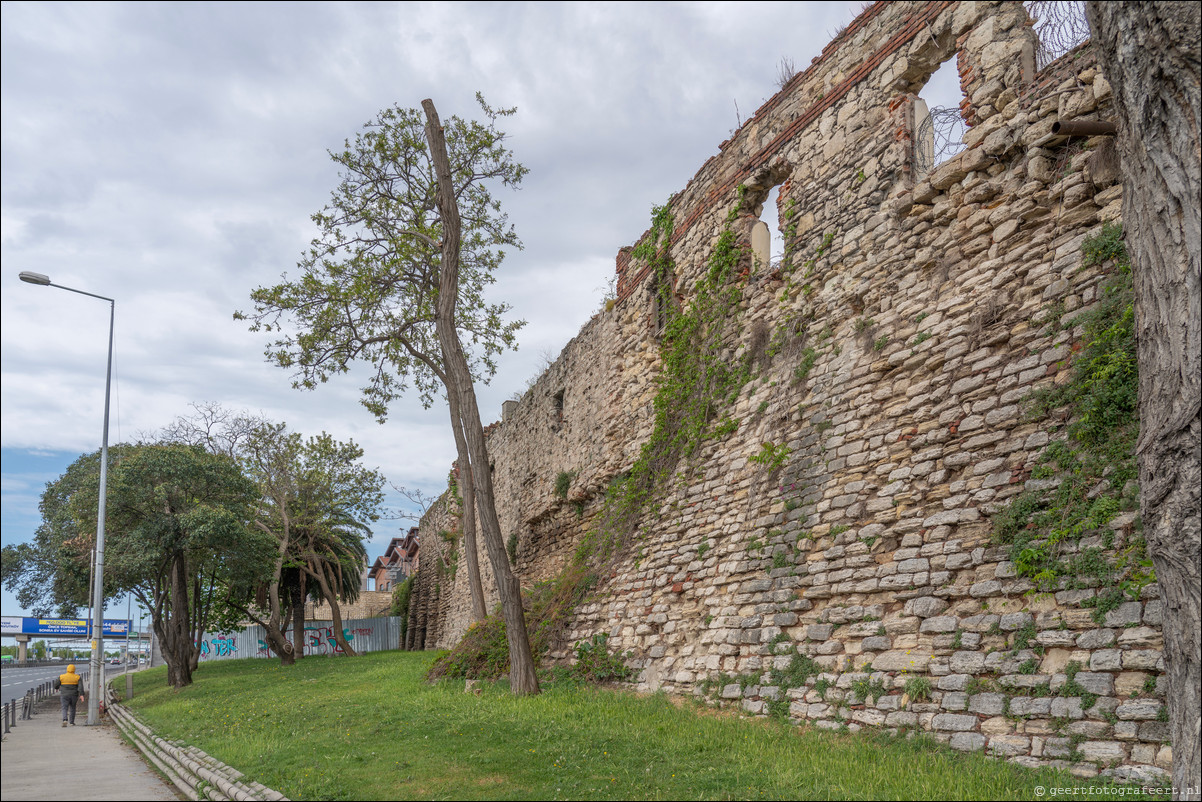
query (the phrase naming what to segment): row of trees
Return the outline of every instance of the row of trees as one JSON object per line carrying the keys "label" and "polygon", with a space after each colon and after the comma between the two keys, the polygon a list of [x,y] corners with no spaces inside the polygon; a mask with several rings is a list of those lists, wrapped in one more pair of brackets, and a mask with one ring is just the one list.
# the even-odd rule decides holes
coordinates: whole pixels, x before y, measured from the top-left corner
{"label": "row of trees", "polygon": [[[105,598],[130,593],[147,609],[167,666],[169,684],[178,688],[190,683],[199,661],[201,634],[238,628],[249,618],[265,627],[269,645],[285,664],[295,662],[300,636],[285,637],[289,624],[302,630],[305,599],[323,599],[333,612],[336,637],[347,655],[355,653],[341,635],[340,602],[355,599],[366,554],[362,539],[379,515],[384,477],[360,464],[363,450],[352,442],[340,443],[325,433],[307,439],[278,423],[230,414],[216,406],[204,406],[192,418],[182,418],[154,440],[111,448],[106,521]],[[79,457],[60,478],[48,484],[40,504],[43,520],[31,542],[3,548],[3,581],[23,606],[40,614],[71,616],[88,604],[89,574],[94,547],[99,483],[99,451]]]}

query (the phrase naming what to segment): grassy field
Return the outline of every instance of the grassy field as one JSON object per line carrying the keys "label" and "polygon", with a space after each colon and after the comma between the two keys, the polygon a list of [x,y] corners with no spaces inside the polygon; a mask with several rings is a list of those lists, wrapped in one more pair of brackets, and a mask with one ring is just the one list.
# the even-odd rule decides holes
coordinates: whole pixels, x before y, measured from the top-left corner
{"label": "grassy field", "polygon": [[462,682],[429,685],[422,678],[432,654],[385,652],[352,659],[313,657],[287,669],[270,660],[219,661],[203,664],[190,687],[177,694],[166,687],[164,668],[137,673],[131,708],[160,735],[192,744],[293,799],[947,799],[1035,799],[1037,786],[1102,785],[1050,771],[1035,772],[977,754],[965,755],[918,740],[785,727],[772,721],[719,714],[662,695],[644,696],[595,688],[547,685],[541,696],[519,699],[488,686],[478,695],[464,693]]}

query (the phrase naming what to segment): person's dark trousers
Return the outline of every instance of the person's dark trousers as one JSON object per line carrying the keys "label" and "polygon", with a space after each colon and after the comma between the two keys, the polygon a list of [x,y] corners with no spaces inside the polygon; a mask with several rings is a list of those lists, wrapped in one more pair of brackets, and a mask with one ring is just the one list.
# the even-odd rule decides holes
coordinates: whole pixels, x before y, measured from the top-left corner
{"label": "person's dark trousers", "polygon": [[61,702],[62,720],[74,725],[77,704],[79,697],[77,694],[71,694],[63,693],[61,696]]}

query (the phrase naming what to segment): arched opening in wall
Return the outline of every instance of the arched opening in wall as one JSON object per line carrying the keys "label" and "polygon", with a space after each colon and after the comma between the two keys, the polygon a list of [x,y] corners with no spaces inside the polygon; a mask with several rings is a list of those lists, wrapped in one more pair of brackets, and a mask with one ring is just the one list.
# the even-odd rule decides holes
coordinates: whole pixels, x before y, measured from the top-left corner
{"label": "arched opening in wall", "polygon": [[1067,0],[1029,0],[1023,4],[1033,22],[1038,42],[1036,53],[1036,69],[1040,70],[1088,40],[1091,35],[1085,13],[1085,3]]}
{"label": "arched opening in wall", "polygon": [[781,228],[780,213],[780,201],[781,191],[791,172],[791,166],[782,160],[762,167],[747,180],[743,209],[756,219],[749,232],[754,273],[765,274],[779,268],[783,261],[787,244]]}
{"label": "arched opening in wall", "polygon": [[957,66],[957,58],[953,56],[941,64],[927,80],[914,102],[914,162],[916,170],[916,180],[921,180],[933,169],[964,150],[963,141],[967,128],[961,105],[964,98]]}
{"label": "arched opening in wall", "polygon": [[752,247],[758,262],[766,267],[767,272],[777,269],[783,260],[785,245],[779,219],[779,208],[780,184],[770,189],[763,203],[763,212],[759,215],[760,221],[752,230]]}

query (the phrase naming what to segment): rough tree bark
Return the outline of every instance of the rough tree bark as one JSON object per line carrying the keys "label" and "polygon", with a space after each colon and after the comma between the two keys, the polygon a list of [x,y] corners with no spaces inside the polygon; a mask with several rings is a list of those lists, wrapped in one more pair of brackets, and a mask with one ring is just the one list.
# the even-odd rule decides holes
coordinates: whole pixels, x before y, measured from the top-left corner
{"label": "rough tree bark", "polygon": [[302,569],[307,575],[318,581],[320,592],[323,598],[330,607],[332,623],[331,630],[336,643],[345,656],[354,657],[358,655],[346,639],[343,629],[341,613],[337,595],[334,590],[335,587],[341,587],[340,583],[331,583],[325,574],[326,569],[317,555],[309,555],[316,568],[309,564],[303,564]]}
{"label": "rough tree bark", "polygon": [[292,644],[294,659],[303,659],[304,653],[305,597],[306,599],[305,577],[302,573],[298,572],[297,582],[291,587],[292,624],[293,634]]}
{"label": "rough tree bark", "polygon": [[[268,608],[268,617],[264,619],[255,616],[247,610],[248,614],[263,627],[267,644],[281,659],[281,665],[291,665],[295,663],[295,651],[284,635],[284,625],[280,599],[281,578],[290,540],[290,522],[286,513],[283,512],[279,540],[272,578],[267,589],[265,601]],[[267,535],[276,536],[274,532],[262,522],[256,520],[255,525],[259,526]]]}
{"label": "rough tree bark", "polygon": [[459,420],[467,446],[478,504],[479,522],[500,596],[510,658],[510,689],[518,695],[539,693],[539,686],[525,622],[519,583],[510,566],[496,513],[489,461],[470,371],[455,325],[455,306],[458,295],[458,264],[460,244],[460,222],[445,139],[437,112],[431,100],[421,102],[427,118],[426,133],[439,188],[437,197],[443,230],[441,269],[436,328],[443,355],[448,395],[456,395],[459,408]]}
{"label": "rough tree bark", "polygon": [[1086,10],[1100,64],[1113,89],[1123,176],[1123,218],[1134,275],[1139,376],[1140,439],[1137,447],[1144,528],[1157,576],[1163,607],[1164,654],[1168,680],[1168,705],[1173,751],[1172,778],[1175,798],[1199,799],[1202,716],[1200,628],[1200,527],[1202,362],[1200,345],[1202,269],[1200,145],[1200,7],[1192,2],[1089,3]]}
{"label": "rough tree bark", "polygon": [[473,621],[482,621],[487,614],[480,573],[476,537],[476,504],[474,478],[466,440],[461,423],[462,419],[457,396],[448,392],[449,405],[453,431],[459,460],[459,483],[462,500],[462,524],[464,539],[464,548],[472,605]]}

